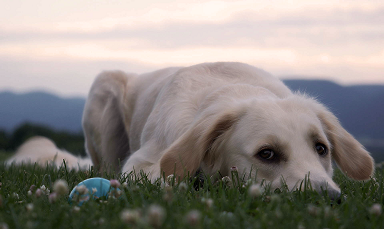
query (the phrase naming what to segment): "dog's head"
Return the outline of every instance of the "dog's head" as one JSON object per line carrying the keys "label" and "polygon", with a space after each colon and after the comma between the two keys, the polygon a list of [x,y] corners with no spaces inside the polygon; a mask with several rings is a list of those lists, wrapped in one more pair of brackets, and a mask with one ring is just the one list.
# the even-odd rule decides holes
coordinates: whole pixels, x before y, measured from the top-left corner
{"label": "dog's head", "polygon": [[212,174],[219,171],[223,175],[229,174],[231,167],[236,166],[240,174],[246,176],[251,175],[271,182],[272,187],[279,187],[282,178],[290,189],[295,189],[308,173],[313,188],[319,191],[327,189],[331,194],[338,194],[340,191],[338,187],[332,180],[333,171],[331,159],[333,158],[341,169],[348,177],[358,180],[368,180],[374,171],[373,159],[360,143],[351,136],[340,124],[336,117],[323,106],[314,100],[300,95],[296,95],[283,99],[255,99],[229,106],[213,106],[206,108],[186,132],[166,151],[161,159],[161,168],[167,175],[175,173],[181,177],[188,172],[192,175],[200,166],[206,174]]}

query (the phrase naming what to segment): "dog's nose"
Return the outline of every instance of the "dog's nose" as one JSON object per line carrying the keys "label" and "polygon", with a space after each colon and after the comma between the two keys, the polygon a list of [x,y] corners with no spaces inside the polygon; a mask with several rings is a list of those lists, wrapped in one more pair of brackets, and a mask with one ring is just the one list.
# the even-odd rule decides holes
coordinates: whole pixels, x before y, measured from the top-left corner
{"label": "dog's nose", "polygon": [[339,201],[341,196],[341,192],[339,190],[331,189],[327,189],[327,191],[323,191],[323,195],[324,195],[328,194],[328,196],[331,200],[335,201]]}
{"label": "dog's nose", "polygon": [[328,196],[332,201],[336,201],[340,200],[341,194],[340,190],[333,182],[331,183],[326,181],[316,182],[311,181],[311,182],[315,189],[316,190],[320,193],[325,196],[328,195]]}

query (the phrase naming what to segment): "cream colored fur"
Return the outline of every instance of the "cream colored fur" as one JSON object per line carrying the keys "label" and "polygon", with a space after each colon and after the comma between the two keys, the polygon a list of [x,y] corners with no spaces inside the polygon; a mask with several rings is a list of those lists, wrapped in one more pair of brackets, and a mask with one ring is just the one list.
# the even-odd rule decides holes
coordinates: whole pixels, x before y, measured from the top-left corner
{"label": "cream colored fur", "polygon": [[44,137],[37,136],[29,139],[23,145],[19,147],[16,154],[7,161],[8,164],[14,163],[18,164],[25,163],[37,163],[38,165],[45,166],[48,164],[58,165],[58,166],[62,165],[64,159],[66,164],[67,168],[76,170],[81,169],[88,169],[92,162],[91,160],[86,158],[84,159],[74,156],[64,150],[58,149],[54,143],[50,140]]}
{"label": "cream colored fur", "polygon": [[[359,180],[369,179],[374,170],[372,157],[352,136],[343,129],[335,116],[315,100],[304,95],[292,93],[281,81],[264,71],[243,63],[206,63],[184,68],[169,68],[141,75],[129,74],[117,71],[101,73],[96,79],[92,87],[84,110],[83,123],[87,151],[94,165],[103,170],[107,165],[124,172],[144,171],[153,181],[163,174],[168,175],[175,173],[181,177],[187,174],[193,174],[200,168],[208,175],[213,175],[219,172],[224,176],[230,174],[230,168],[236,166],[241,175],[257,175],[258,179],[265,179],[271,182],[273,187],[279,187],[282,177],[290,189],[297,188],[298,183],[309,173],[313,187],[320,191],[321,187],[335,193],[339,193],[339,188],[332,180],[333,171],[331,161],[331,156],[347,176]],[[261,159],[258,154],[260,150],[267,147],[279,152],[279,160],[272,163]],[[330,153],[323,157],[316,153],[315,146],[319,141],[330,149]],[[18,161],[28,148],[25,144],[14,158]],[[27,153],[34,158],[38,151],[34,149]],[[68,162],[74,159],[68,156]]]}

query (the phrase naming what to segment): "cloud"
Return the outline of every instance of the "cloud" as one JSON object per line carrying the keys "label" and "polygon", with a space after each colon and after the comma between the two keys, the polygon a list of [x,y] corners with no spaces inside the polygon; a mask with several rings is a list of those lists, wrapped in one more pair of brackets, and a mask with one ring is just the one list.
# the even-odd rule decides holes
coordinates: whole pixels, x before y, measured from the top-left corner
{"label": "cloud", "polygon": [[105,70],[122,70],[128,72],[141,73],[154,70],[160,67],[136,61],[110,61],[106,60],[102,61],[94,60],[76,60],[65,58],[52,58],[48,60],[35,60],[27,58],[8,58],[0,57],[0,68],[1,82],[0,90],[10,90],[20,92],[24,92],[36,90],[41,90],[53,92],[62,96],[86,96],[96,75]]}
{"label": "cloud", "polygon": [[[211,15],[217,16],[212,19],[203,13],[197,14],[193,8],[180,11],[153,9],[139,18],[105,18],[100,21],[71,23],[61,29],[33,29],[18,31],[0,30],[0,42],[24,42],[62,40],[82,41],[87,40],[103,40],[107,42],[111,40],[143,40],[146,47],[177,48],[189,46],[228,46],[238,45],[247,40],[246,45],[292,46],[313,45],[325,47],[341,45],[352,42],[362,43],[375,42],[382,45],[384,34],[384,7],[367,10],[363,8],[341,9],[314,9],[310,10],[304,9],[291,12],[289,10],[281,15],[277,14],[267,16],[263,13],[253,8],[243,9],[249,2],[245,1],[241,4],[236,6],[240,9],[224,8],[230,3],[220,2],[223,6],[219,7],[217,2],[215,10]],[[201,7],[207,7],[207,13],[212,9],[215,2],[209,2]],[[96,29],[82,28],[84,23],[84,27]],[[222,13],[217,15],[216,11]]]}
{"label": "cloud", "polygon": [[[185,66],[206,61],[242,61],[258,66],[279,76],[294,75],[310,75],[320,77],[332,77],[344,83],[369,82],[384,82],[382,73],[384,72],[384,1],[349,1],[311,0],[305,1],[293,0],[288,2],[284,0],[258,1],[252,0],[230,1],[193,1],[182,0],[175,3],[164,2],[126,1],[100,1],[96,4],[91,0],[62,2],[54,6],[46,0],[42,0],[41,8],[36,9],[34,4],[19,6],[16,0],[9,3],[12,7],[0,9],[0,75],[12,75],[14,79],[7,79],[7,85],[17,85],[16,81],[27,86],[27,82],[34,86],[57,87],[59,92],[64,93],[64,85],[73,93],[82,93],[80,87],[84,88],[103,67],[138,72],[143,72],[171,65],[181,65]],[[67,84],[76,76],[80,77],[77,89]],[[54,83],[62,81],[63,89]],[[37,80],[30,80],[32,76]]]}
{"label": "cloud", "polygon": [[[384,51],[384,26],[380,26],[384,20],[384,8],[341,6],[335,7],[326,1],[318,7],[300,8],[309,4],[298,1],[295,6],[287,9],[266,3],[261,4],[260,8],[271,7],[273,12],[285,12],[280,15],[261,17],[267,13],[251,8],[241,12],[245,7],[250,6],[251,1],[241,1],[239,2],[210,2],[194,5],[190,8],[186,7],[191,4],[182,4],[176,7],[180,12],[173,9],[152,9],[141,17],[147,20],[140,26],[131,27],[123,23],[128,19],[118,17],[110,22],[110,27],[101,25],[102,30],[78,31],[75,27],[64,32],[60,31],[38,31],[14,32],[6,31],[0,32],[0,55],[23,55],[37,58],[58,57],[62,55],[63,57],[99,59],[113,59],[118,60],[135,59],[154,64],[170,63],[179,64],[189,64],[198,61],[212,60],[217,57],[228,59],[225,54],[230,53],[231,60],[246,61],[250,59],[256,62],[265,55],[264,61],[270,61],[275,54],[277,60],[287,59],[283,63],[301,62],[306,65],[310,62],[306,59],[311,58],[311,62],[342,64],[347,63],[352,59],[360,59],[363,63],[376,65],[383,64],[381,60],[367,61],[374,59]],[[219,12],[223,15],[210,20],[208,12]],[[198,6],[207,8],[207,12],[202,12],[196,16]],[[152,22],[147,18],[164,18]],[[174,15],[176,19],[170,20],[170,15]],[[199,15],[202,19],[193,21]],[[185,53],[184,57],[180,59],[181,53]],[[215,11],[209,10],[215,7]]]}

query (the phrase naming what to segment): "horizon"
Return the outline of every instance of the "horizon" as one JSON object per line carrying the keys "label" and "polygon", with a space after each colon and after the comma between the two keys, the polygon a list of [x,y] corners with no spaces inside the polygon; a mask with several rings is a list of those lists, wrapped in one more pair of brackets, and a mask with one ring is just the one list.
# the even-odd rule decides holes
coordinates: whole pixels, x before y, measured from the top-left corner
{"label": "horizon", "polygon": [[135,2],[112,0],[86,0],[82,1],[66,0],[51,1],[47,0],[11,1],[0,0],[3,6],[0,11],[0,91],[9,90],[20,92],[35,90],[46,90],[65,97],[86,96],[96,75],[103,70],[122,70],[128,72],[142,73],[172,66],[188,66],[204,62],[229,61],[244,62],[263,69],[284,80],[289,78],[330,80],[342,85],[384,85],[384,2],[377,0],[356,1],[306,0],[285,1],[281,0],[264,1],[248,0],[215,0],[211,1],[171,0],[159,2],[152,0]]}
{"label": "horizon", "polygon": [[[44,88],[31,88],[27,90],[16,90],[4,88],[5,89],[0,89],[0,94],[3,93],[10,93],[18,95],[24,95],[32,93],[40,93],[52,95],[58,97],[62,99],[86,99],[88,95],[88,93],[83,95],[78,95],[74,94],[74,95],[61,94],[53,90],[51,90]],[[320,78],[287,78],[283,79],[279,78],[285,83],[291,81],[299,81],[304,82],[302,81],[315,82],[322,82],[334,84],[345,88],[352,87],[357,87],[361,86],[374,87],[378,86],[380,87],[384,87],[384,83],[382,84],[342,84],[337,82],[333,80],[324,79]]]}

